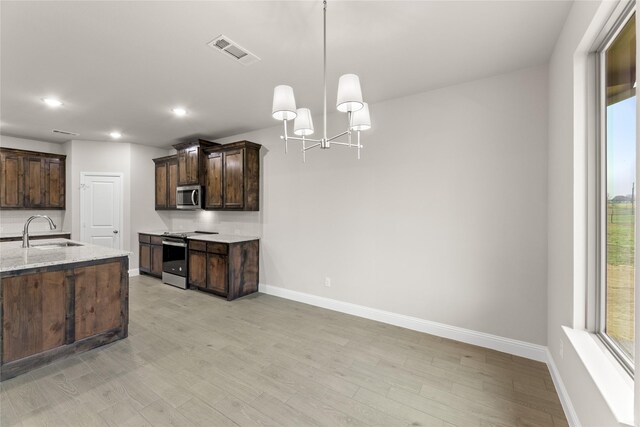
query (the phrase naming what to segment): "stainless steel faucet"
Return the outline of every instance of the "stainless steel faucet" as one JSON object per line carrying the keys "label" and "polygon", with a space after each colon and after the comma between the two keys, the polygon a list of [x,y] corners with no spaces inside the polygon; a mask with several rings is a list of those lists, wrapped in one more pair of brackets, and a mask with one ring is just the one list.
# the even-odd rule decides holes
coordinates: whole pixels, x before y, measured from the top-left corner
{"label": "stainless steel faucet", "polygon": [[51,231],[52,230],[56,229],[56,226],[52,219],[46,215],[32,215],[26,222],[24,226],[22,238],[23,239],[22,248],[26,248],[30,247],[28,229],[29,225],[31,221],[37,218],[44,218],[48,220]]}

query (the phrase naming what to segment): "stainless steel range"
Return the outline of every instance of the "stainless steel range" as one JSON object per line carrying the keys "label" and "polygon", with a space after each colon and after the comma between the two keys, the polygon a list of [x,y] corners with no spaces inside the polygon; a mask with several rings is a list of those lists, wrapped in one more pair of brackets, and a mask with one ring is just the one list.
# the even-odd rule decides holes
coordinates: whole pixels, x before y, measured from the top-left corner
{"label": "stainless steel range", "polygon": [[184,289],[187,289],[188,268],[187,257],[188,248],[187,241],[188,237],[200,234],[219,234],[216,232],[195,231],[191,232],[167,232],[163,233],[163,266],[162,279],[164,283]]}

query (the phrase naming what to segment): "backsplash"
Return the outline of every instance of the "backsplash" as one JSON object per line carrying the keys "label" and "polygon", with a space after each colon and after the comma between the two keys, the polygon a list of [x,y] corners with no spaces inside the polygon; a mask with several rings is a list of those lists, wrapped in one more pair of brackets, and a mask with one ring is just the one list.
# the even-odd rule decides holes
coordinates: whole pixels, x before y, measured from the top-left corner
{"label": "backsplash", "polygon": [[186,211],[182,212],[174,211],[170,212],[171,224],[171,230],[177,230],[192,231],[196,230],[203,231],[216,231],[222,234],[245,235],[260,237],[262,236],[262,223],[261,212],[239,212],[203,211]]}
{"label": "backsplash", "polygon": [[[53,220],[57,227],[57,230],[64,230],[63,225],[64,221],[65,211],[57,210],[4,210],[0,212],[0,232],[3,233],[22,232],[25,222],[30,216],[39,214],[48,216]],[[29,231],[49,231],[49,225],[46,220],[33,220],[29,227]]]}

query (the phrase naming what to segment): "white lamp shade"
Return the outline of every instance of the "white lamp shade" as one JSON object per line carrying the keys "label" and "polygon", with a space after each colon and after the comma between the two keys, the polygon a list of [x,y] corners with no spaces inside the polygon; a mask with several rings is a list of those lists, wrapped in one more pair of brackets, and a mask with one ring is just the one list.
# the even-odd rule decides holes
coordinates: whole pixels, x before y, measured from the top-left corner
{"label": "white lamp shade", "polygon": [[345,74],[340,77],[339,81],[336,106],[339,112],[353,112],[361,109],[363,105],[362,95],[359,78],[356,74]]}
{"label": "white lamp shade", "polygon": [[296,107],[294,95],[292,87],[285,85],[279,85],[274,88],[274,92],[272,112],[272,116],[277,120],[290,120],[296,118]]}
{"label": "white lamp shade", "polygon": [[294,121],[294,134],[301,136],[306,136],[310,135],[314,133],[314,129],[310,110],[307,108],[298,108],[297,111],[297,115]]}
{"label": "white lamp shade", "polygon": [[363,108],[352,113],[351,120],[351,129],[358,131],[363,131],[367,130],[371,128],[371,123],[368,104],[365,101],[363,104]]}

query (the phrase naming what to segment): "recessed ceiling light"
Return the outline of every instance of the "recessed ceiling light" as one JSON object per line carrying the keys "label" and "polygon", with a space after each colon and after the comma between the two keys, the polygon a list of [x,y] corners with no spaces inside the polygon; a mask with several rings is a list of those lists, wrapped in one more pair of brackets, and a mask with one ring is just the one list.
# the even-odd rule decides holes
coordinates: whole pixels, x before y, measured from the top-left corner
{"label": "recessed ceiling light", "polygon": [[176,116],[185,116],[187,113],[186,109],[179,107],[175,107],[177,108],[173,108],[172,111]]}
{"label": "recessed ceiling light", "polygon": [[121,138],[122,134],[120,132],[114,131],[109,134],[113,139],[117,139]]}
{"label": "recessed ceiling light", "polygon": [[46,104],[51,107],[58,107],[63,105],[63,104],[60,100],[53,98],[43,98],[42,101]]}

